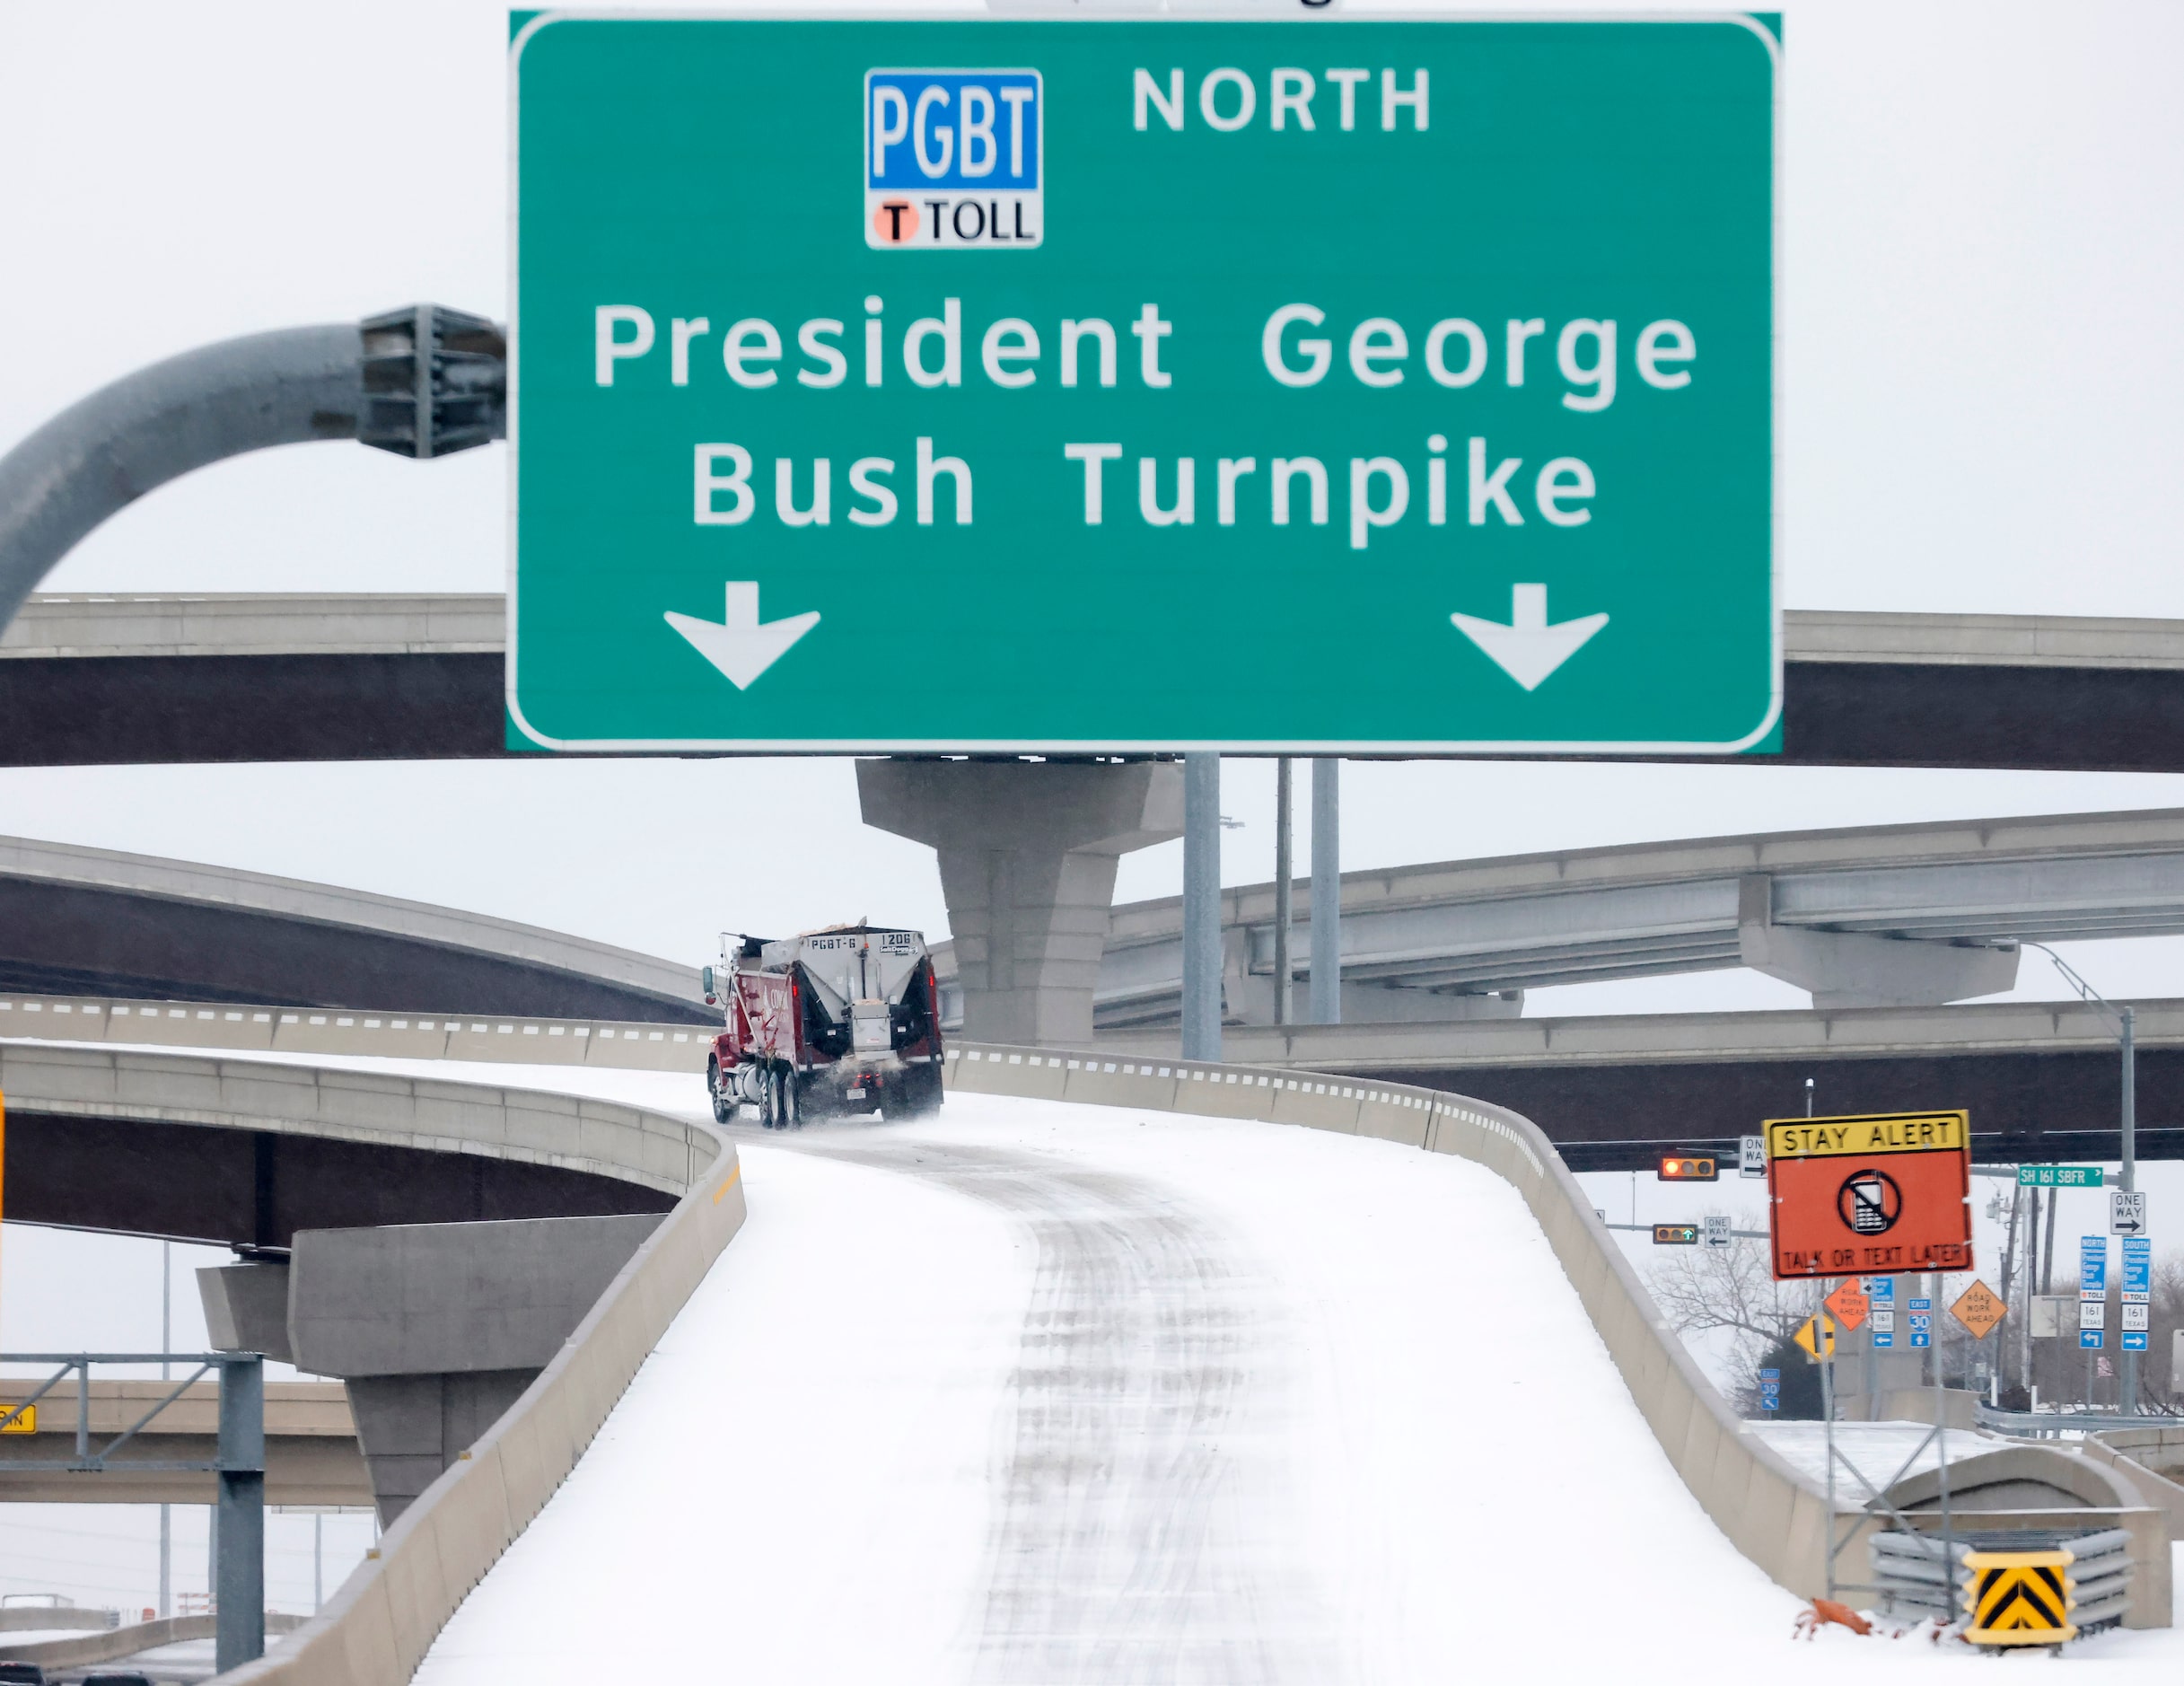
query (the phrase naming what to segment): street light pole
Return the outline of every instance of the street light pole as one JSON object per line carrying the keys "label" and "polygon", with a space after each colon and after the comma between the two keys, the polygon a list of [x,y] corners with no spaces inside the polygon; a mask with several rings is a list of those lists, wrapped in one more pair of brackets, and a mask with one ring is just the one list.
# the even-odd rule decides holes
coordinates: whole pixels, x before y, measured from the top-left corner
{"label": "street light pole", "polygon": [[[2121,1135],[2121,1188],[2127,1194],[2136,1189],[2136,1099],[2135,1010],[2127,1005],[2122,1008]],[[2124,1342],[2119,1372],[2119,1409],[2126,1414],[2136,1414],[2138,1409],[2138,1354],[2127,1345],[2127,1334],[2118,1333]]]}
{"label": "street light pole", "polygon": [[[2121,1055],[2119,1135],[2120,1138],[2121,1188],[2127,1193],[2136,1189],[2136,1094],[2135,1009],[2128,1005],[2116,1008],[2047,944],[2033,943],[2024,944],[2042,951],[2082,999],[2113,1016],[2118,1023]],[[2127,1348],[2120,1351],[2118,1409],[2123,1414],[2137,1413],[2137,1354]],[[2092,1388],[2089,1382],[2087,1392],[2090,1409]]]}

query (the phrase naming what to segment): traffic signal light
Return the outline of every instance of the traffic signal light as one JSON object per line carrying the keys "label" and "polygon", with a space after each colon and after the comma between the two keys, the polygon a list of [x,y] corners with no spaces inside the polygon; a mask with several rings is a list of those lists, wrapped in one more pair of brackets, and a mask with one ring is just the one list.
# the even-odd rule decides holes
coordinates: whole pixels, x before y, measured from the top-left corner
{"label": "traffic signal light", "polygon": [[1654,1225],[1653,1231],[1653,1245],[1698,1245],[1700,1231],[1696,1225]]}
{"label": "traffic signal light", "polygon": [[1663,1156],[1659,1164],[1658,1179],[1662,1181],[1713,1182],[1718,1180],[1718,1162],[1713,1155]]}

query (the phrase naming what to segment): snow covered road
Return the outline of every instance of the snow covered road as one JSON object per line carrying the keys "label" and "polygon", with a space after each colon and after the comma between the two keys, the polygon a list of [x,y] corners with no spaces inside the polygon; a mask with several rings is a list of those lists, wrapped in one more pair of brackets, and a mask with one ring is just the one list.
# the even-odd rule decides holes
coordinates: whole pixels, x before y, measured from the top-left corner
{"label": "snow covered road", "polygon": [[[737,1129],[750,1216],[561,1489],[456,1613],[417,1673],[422,1686],[588,1686],[603,1677],[994,1686],[1439,1682],[1548,1670],[1549,1677],[1687,1683],[1697,1670],[1818,1680],[1851,1667],[1890,1680],[1969,1664],[1969,1652],[1829,1632],[1811,1646],[1789,1639],[1798,1604],[1731,1547],[1668,1465],[1531,1215],[1513,1190],[1472,1163],[1366,1138],[1254,1123],[961,1093],[921,1124],[830,1123],[785,1137]],[[706,1101],[694,1077],[513,1067],[465,1069],[463,1078],[575,1091],[697,1115]],[[2184,1636],[2173,1631],[2101,1635],[2063,1660],[2168,1683],[2184,1664]]]}
{"label": "snow covered road", "polygon": [[[1790,1644],[1795,1601],[1769,1584],[1707,1521],[1660,1453],[1535,1225],[1513,1191],[1476,1165],[1374,1141],[1259,1125],[966,1094],[928,1124],[820,1126],[786,1138],[739,1130],[751,1216],[568,1483],[451,1623],[418,1676],[424,1686],[485,1686],[699,1670],[766,1682],[1434,1682],[1549,1664],[1557,1678],[1686,1681],[1696,1664],[1812,1674],[1856,1662],[1891,1677],[1951,1664],[1945,1653],[1877,1640]],[[2103,1638],[2079,1653],[2167,1674],[2178,1655],[2168,1633]]]}

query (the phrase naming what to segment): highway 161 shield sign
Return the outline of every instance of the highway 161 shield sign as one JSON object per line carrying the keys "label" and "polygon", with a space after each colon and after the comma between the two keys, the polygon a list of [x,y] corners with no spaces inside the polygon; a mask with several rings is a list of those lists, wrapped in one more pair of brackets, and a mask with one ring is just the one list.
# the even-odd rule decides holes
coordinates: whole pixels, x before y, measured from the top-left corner
{"label": "highway 161 shield sign", "polygon": [[899,6],[847,14],[702,18],[516,13],[513,47],[514,256],[508,401],[513,483],[506,692],[513,748],[592,751],[1601,751],[1730,753],[1768,742],[1781,707],[1774,499],[1778,40],[1754,17],[1520,19],[1284,10],[1156,16],[1091,6],[984,17]]}
{"label": "highway 161 shield sign", "polygon": [[1969,1175],[1969,1120],[1965,1111],[1941,1111],[1771,1120],[1766,1123],[1773,1269],[1776,1279],[1967,1269],[1972,1266]]}

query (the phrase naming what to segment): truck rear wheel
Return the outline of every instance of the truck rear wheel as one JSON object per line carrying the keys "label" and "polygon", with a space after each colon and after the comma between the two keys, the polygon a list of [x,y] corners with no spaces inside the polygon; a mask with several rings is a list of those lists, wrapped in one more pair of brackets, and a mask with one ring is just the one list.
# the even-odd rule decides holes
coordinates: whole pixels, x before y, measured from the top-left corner
{"label": "truck rear wheel", "polygon": [[724,1081],[716,1057],[708,1059],[707,1084],[712,1102],[712,1111],[715,1122],[725,1125],[732,1121],[735,1111],[735,1103],[731,1080]]}
{"label": "truck rear wheel", "polygon": [[759,1074],[759,1111],[761,1128],[770,1130],[779,1127],[778,1077],[774,1068],[765,1066]]}
{"label": "truck rear wheel", "polygon": [[793,1067],[785,1066],[777,1068],[780,1128],[801,1128],[804,1123],[802,1084]]}

